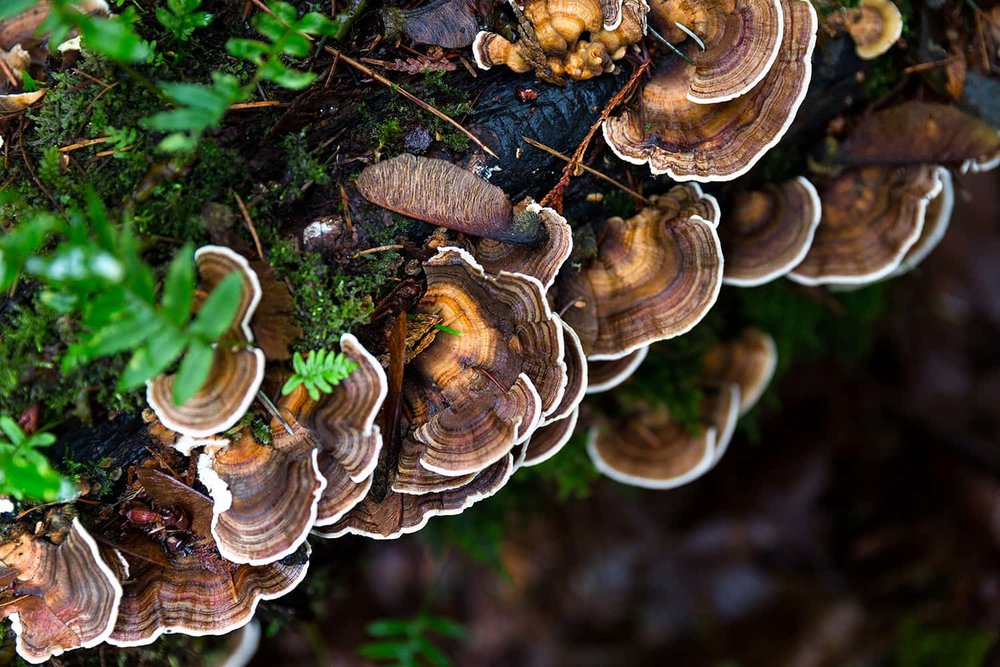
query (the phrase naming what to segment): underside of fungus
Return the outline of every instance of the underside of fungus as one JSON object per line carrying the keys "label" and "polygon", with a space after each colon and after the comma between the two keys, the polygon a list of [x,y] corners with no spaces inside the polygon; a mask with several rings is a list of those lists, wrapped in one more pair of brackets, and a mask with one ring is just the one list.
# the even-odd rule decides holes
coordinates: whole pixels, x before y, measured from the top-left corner
{"label": "underside of fungus", "polygon": [[719,226],[719,233],[725,260],[724,283],[738,286],[749,287],[764,284],[784,275],[801,262],[811,246],[821,215],[821,203],[815,188],[804,176],[778,184],[768,184],[761,190],[738,193],[732,200],[724,223]]}
{"label": "underside of fungus", "polygon": [[856,7],[845,8],[831,15],[827,20],[831,27],[846,30],[855,44],[855,51],[860,59],[871,60],[887,52],[902,34],[903,20],[900,11],[891,0],[861,0]]}
{"label": "underside of fungus", "polygon": [[587,393],[592,394],[604,392],[611,390],[624,382],[633,375],[648,355],[649,347],[643,346],[624,356],[617,359],[605,360],[591,360],[588,364],[588,383]]}
{"label": "underside of fungus", "polygon": [[942,170],[929,165],[900,166],[874,165],[846,170],[821,189],[822,218],[811,247],[805,258],[788,276],[791,280],[809,285],[825,284],[860,285],[871,283],[893,272],[921,234],[928,204],[942,189]]}
{"label": "underside of fungus", "polygon": [[165,427],[192,438],[202,438],[223,432],[233,426],[247,411],[263,381],[265,358],[262,350],[247,346],[253,339],[250,323],[261,297],[261,286],[256,274],[245,258],[228,248],[220,246],[204,246],[196,252],[196,264],[199,274],[197,297],[203,299],[230,273],[237,272],[242,279],[241,301],[229,329],[219,342],[208,378],[202,388],[182,405],[175,405],[172,396],[174,375],[162,374],[147,382],[147,402]]}
{"label": "underside of fungus", "polygon": [[667,196],[653,197],[653,204],[627,220],[611,217],[598,230],[599,243],[595,255],[576,270],[564,269],[554,289],[556,305],[566,321],[578,334],[589,360],[619,359],[655,341],[669,339],[687,332],[700,321],[716,301],[721,286],[723,259],[715,224],[689,211],[715,209],[714,200],[709,204],[696,185],[675,187]]}
{"label": "underside of fungus", "polygon": [[43,536],[33,535],[25,525],[16,527],[6,541],[0,543],[0,617],[9,618],[16,636],[16,650],[21,657],[32,664],[39,664],[68,650],[92,647],[104,642],[111,633],[122,597],[122,587],[99,555],[97,544],[76,518],[67,531],[55,541]]}
{"label": "underside of fungus", "polygon": [[102,549],[105,559],[125,583],[117,621],[108,642],[118,646],[136,646],[151,643],[162,634],[176,632],[196,636],[225,634],[241,627],[251,620],[259,601],[279,597],[294,588],[305,575],[308,564],[308,545],[281,561],[261,566],[233,563],[220,556],[208,527],[212,516],[212,500],[178,481],[154,470],[142,470],[139,478],[145,494],[157,509],[170,509],[175,516],[184,516],[187,528],[174,532],[149,534],[136,528],[126,528],[121,538],[114,545]]}
{"label": "underside of fungus", "polygon": [[940,167],[937,172],[942,184],[941,192],[929,202],[925,214],[925,221],[919,237],[907,252],[900,264],[890,275],[894,277],[912,270],[930,255],[944,237],[950,222],[955,200],[954,184],[951,171]]}
{"label": "underside of fungus", "polygon": [[781,0],[784,24],[781,42],[776,59],[765,77],[749,91],[734,99],[714,104],[698,104],[687,98],[695,66],[679,60],[659,69],[644,86],[636,107],[604,122],[603,131],[606,142],[619,157],[634,164],[649,164],[652,174],[665,174],[678,181],[696,180],[703,182],[731,180],[747,172],[785,134],[805,96],[811,76],[811,58],[816,39],[817,21],[816,12],[807,0]]}
{"label": "underside of fungus", "polygon": [[[687,55],[695,63],[688,82],[687,100],[695,103],[709,104],[727,101],[743,95],[759,83],[771,68],[778,54],[784,23],[783,10],[778,0],[650,0],[650,22],[670,43],[688,42]],[[696,43],[692,33],[701,43]]]}

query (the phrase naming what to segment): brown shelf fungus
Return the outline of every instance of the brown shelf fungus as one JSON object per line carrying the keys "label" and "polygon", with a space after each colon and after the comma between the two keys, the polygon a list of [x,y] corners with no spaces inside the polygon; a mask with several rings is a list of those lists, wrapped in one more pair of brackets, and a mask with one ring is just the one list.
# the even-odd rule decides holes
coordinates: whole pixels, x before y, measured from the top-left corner
{"label": "brown shelf fungus", "polygon": [[743,416],[755,406],[771,382],[777,367],[778,358],[776,345],[772,336],[758,329],[748,328],[735,339],[718,343],[708,350],[702,360],[706,377],[721,383],[736,383],[740,390],[739,416]]}
{"label": "brown shelf fungus", "polygon": [[388,389],[383,369],[352,334],[341,337],[341,350],[355,365],[355,369],[329,393],[314,401],[302,385],[279,401],[278,408],[285,423],[273,418],[270,426],[271,440],[267,445],[258,441],[250,429],[242,430],[235,441],[220,447],[208,446],[199,460],[199,478],[209,490],[214,502],[211,531],[221,555],[232,562],[262,565],[274,562],[297,551],[314,525],[332,524],[362,499],[369,490],[382,442],[380,432],[373,422]]}
{"label": "brown shelf fungus", "polygon": [[251,620],[259,602],[285,595],[302,580],[307,570],[309,550],[308,545],[281,561],[261,566],[231,563],[219,554],[209,529],[212,516],[212,503],[210,499],[171,477],[152,469],[140,469],[139,478],[144,494],[137,499],[150,502],[149,510],[158,517],[151,525],[147,519],[134,520],[129,513],[119,538],[102,550],[106,560],[124,582],[124,592],[116,624],[108,643],[118,646],[137,646],[152,643],[163,633],[179,633],[196,636],[225,634],[241,627]]}
{"label": "brown shelf fungus", "polygon": [[950,171],[940,167],[937,172],[942,184],[941,192],[928,203],[923,228],[916,242],[909,249],[898,267],[889,276],[893,277],[903,274],[913,269],[927,258],[945,236],[948,228],[954,207],[955,197],[953,178]]}
{"label": "brown shelf fungus", "polygon": [[804,176],[778,184],[767,184],[762,190],[737,193],[732,200],[725,222],[718,227],[725,259],[723,283],[743,287],[758,286],[779,278],[801,263],[812,244],[821,216],[821,201],[815,188]]}
{"label": "brown shelf fungus", "polygon": [[510,0],[516,15],[522,16],[531,29],[523,30],[518,42],[514,43],[499,34],[483,31],[476,36],[472,46],[475,63],[483,70],[502,64],[519,73],[535,70],[539,77],[550,82],[559,82],[564,77],[577,80],[585,80],[614,70],[615,62],[624,57],[629,46],[640,41],[645,33],[648,6],[644,0],[604,0],[533,0],[523,3]]}
{"label": "brown shelf fungus", "polygon": [[175,405],[172,398],[174,375],[162,374],[147,382],[147,402],[163,425],[172,430],[192,438],[202,438],[223,432],[233,426],[246,412],[256,395],[264,376],[265,358],[262,350],[247,346],[253,339],[250,323],[261,297],[261,287],[257,276],[245,258],[228,248],[220,246],[205,246],[198,249],[195,255],[199,278],[197,297],[203,298],[230,273],[238,272],[242,278],[241,303],[232,323],[216,348],[214,361],[206,383],[196,394],[182,405]]}
{"label": "brown shelf fungus", "polygon": [[884,277],[894,271],[921,234],[928,204],[942,190],[942,169],[929,165],[898,166],[874,165],[845,170],[820,190],[823,212],[812,246],[803,261],[787,275],[793,281],[808,285],[830,284],[843,285],[865,285]]}
{"label": "brown shelf fungus", "polygon": [[698,104],[687,98],[695,67],[680,60],[659,70],[644,86],[635,107],[605,121],[602,128],[606,142],[621,159],[634,164],[648,164],[652,174],[665,174],[674,180],[707,182],[732,180],[745,173],[786,133],[806,93],[811,76],[811,58],[816,39],[817,19],[815,11],[808,0],[780,0],[783,11],[783,33],[777,57],[765,77],[748,92],[734,99],[714,104]]}
{"label": "brown shelf fungus", "polygon": [[377,539],[392,539],[421,530],[433,516],[459,514],[477,502],[493,495],[506,484],[514,470],[514,458],[512,454],[508,454],[472,477],[470,481],[454,489],[417,495],[391,492],[379,499],[374,494],[370,494],[339,521],[331,526],[320,528],[315,531],[320,536],[334,538],[349,534],[359,535]]}
{"label": "brown shelf fungus", "polygon": [[844,8],[826,18],[826,24],[836,32],[846,31],[854,42],[856,54],[863,60],[872,60],[887,52],[902,35],[903,21],[900,11],[891,0],[861,0],[856,7]]}
{"label": "brown shelf fungus", "polygon": [[689,72],[687,100],[700,104],[711,104],[731,100],[748,92],[765,77],[777,57],[784,27],[783,8],[778,0],[650,0],[649,20],[652,26],[672,44],[684,44],[686,54],[695,65]]}
{"label": "brown shelf fungus", "polygon": [[97,544],[75,517],[67,529],[51,531],[51,536],[33,534],[27,526],[17,525],[0,545],[0,617],[9,618],[16,637],[16,652],[28,663],[39,664],[72,649],[93,647],[105,641],[112,631],[122,597],[122,588],[117,579],[99,555]]}
{"label": "brown shelf fungus", "polygon": [[624,484],[651,489],[672,489],[695,480],[712,468],[725,452],[735,427],[739,405],[739,387],[733,382],[714,388],[708,388],[702,401],[702,416],[700,428],[693,430],[679,420],[672,418],[665,405],[641,405],[605,428],[595,427],[589,433],[587,447],[591,459],[601,473]]}
{"label": "brown shelf fungus", "polygon": [[[715,224],[690,211],[697,210],[704,212],[717,210],[712,197],[703,195],[697,185],[676,186],[667,196],[652,197],[654,204],[627,220],[612,217],[599,227],[596,254],[575,270],[562,270],[553,292],[556,305],[566,321],[577,333],[589,360],[619,359],[655,341],[672,338],[687,332],[697,324],[714,304],[720,291],[723,268],[722,252]],[[697,197],[689,204],[681,203],[693,196]]]}
{"label": "brown shelf fungus", "polygon": [[594,394],[608,391],[620,385],[632,376],[648,355],[649,347],[643,346],[623,357],[610,360],[591,360],[588,364],[588,371],[589,385],[587,389],[587,394]]}
{"label": "brown shelf fungus", "polygon": [[474,474],[501,459],[517,444],[526,440],[542,418],[552,414],[559,407],[567,382],[562,325],[549,309],[541,283],[535,277],[504,272],[492,277],[466,252],[457,248],[442,248],[424,266],[428,287],[415,312],[437,318],[446,330],[434,330],[434,339],[411,361],[404,393],[410,409],[411,439],[420,446],[419,465],[431,472],[450,477]]}

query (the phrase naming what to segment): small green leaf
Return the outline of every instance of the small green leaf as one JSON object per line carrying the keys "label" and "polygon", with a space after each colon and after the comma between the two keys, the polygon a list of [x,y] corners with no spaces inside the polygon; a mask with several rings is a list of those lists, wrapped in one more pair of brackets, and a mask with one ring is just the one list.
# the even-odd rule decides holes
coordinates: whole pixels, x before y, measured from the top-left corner
{"label": "small green leaf", "polygon": [[466,633],[464,626],[451,620],[434,616],[425,616],[420,618],[430,629],[444,636],[459,639],[464,638]]}
{"label": "small green leaf", "polygon": [[464,333],[449,327],[435,323],[434,328],[445,333],[458,336],[464,336]]}
{"label": "small green leaf", "polygon": [[405,656],[409,656],[409,648],[407,644],[403,643],[380,642],[362,645],[357,651],[360,656],[368,658],[379,659],[396,659],[403,660]]}
{"label": "small green leaf", "polygon": [[6,19],[15,16],[28,10],[35,4],[37,0],[5,0],[0,7],[0,19]]}
{"label": "small green leaf", "polygon": [[182,361],[174,378],[172,390],[172,400],[176,406],[182,405],[193,396],[203,387],[210,374],[214,359],[214,349],[209,345],[195,340],[189,347]]}
{"label": "small green leaf", "polygon": [[195,284],[195,273],[194,252],[192,244],[188,243],[179,250],[170,265],[164,283],[162,306],[163,314],[170,321],[178,326],[183,326],[188,322],[193,301]]}
{"label": "small green leaf", "polygon": [[320,398],[320,392],[312,381],[306,379],[305,384],[308,394],[313,401],[318,401]]}
{"label": "small green leaf", "polygon": [[200,338],[206,342],[218,340],[234,322],[240,305],[243,286],[241,273],[234,271],[220,281],[205,300],[200,309],[195,319],[188,328],[188,334]]}
{"label": "small green leaf", "polygon": [[23,431],[15,420],[7,416],[0,416],[0,428],[6,436],[11,444],[16,446],[22,444],[25,438]]}
{"label": "small green leaf", "polygon": [[391,619],[384,619],[370,622],[366,627],[366,632],[373,637],[379,637],[402,636],[408,635],[413,624],[412,621]]}
{"label": "small green leaf", "polygon": [[301,376],[292,376],[282,385],[281,393],[284,397],[291,393],[305,381]]}
{"label": "small green leaf", "polygon": [[181,331],[167,329],[159,332],[148,339],[145,345],[134,352],[119,378],[118,387],[119,391],[127,391],[141,386],[146,382],[162,372],[174,362],[186,346],[189,340]]}
{"label": "small green leaf", "polygon": [[451,667],[452,663],[450,659],[436,646],[424,637],[419,636],[412,639],[417,650],[435,667]]}

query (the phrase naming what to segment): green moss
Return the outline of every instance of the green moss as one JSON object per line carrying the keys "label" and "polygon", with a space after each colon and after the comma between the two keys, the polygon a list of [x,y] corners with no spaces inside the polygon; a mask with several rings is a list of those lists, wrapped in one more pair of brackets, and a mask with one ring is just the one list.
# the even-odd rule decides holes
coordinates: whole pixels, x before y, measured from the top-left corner
{"label": "green moss", "polygon": [[88,495],[89,499],[107,498],[112,491],[115,479],[112,478],[113,460],[105,458],[95,462],[85,463],[80,463],[71,459],[67,456],[59,468],[66,474],[88,482],[91,487],[91,491]]}
{"label": "green moss", "polygon": [[60,357],[73,338],[71,323],[59,317],[35,298],[10,307],[0,317],[0,414],[19,415],[33,403],[40,403],[44,420],[51,421],[72,413],[87,419],[91,404],[112,411],[138,410],[143,403],[142,391],[122,393],[115,391],[116,380],[125,363],[124,357],[112,357],[99,363],[81,367],[65,374],[59,372]]}
{"label": "green moss", "polygon": [[889,53],[872,61],[870,66],[865,75],[863,86],[866,97],[871,100],[878,100],[888,93],[891,89],[901,81],[904,75],[903,71],[896,64]]}
{"label": "green moss", "polygon": [[329,184],[330,178],[325,169],[324,165],[309,148],[306,141],[307,130],[303,129],[301,132],[289,135],[282,139],[281,146],[285,154],[285,163],[291,178],[289,187],[299,190],[307,183],[311,182],[321,186]]}
{"label": "green moss", "polygon": [[[294,289],[295,317],[304,334],[295,345],[297,350],[335,349],[341,335],[368,321],[374,308],[375,297],[386,280],[386,274],[376,267],[387,261],[386,257],[370,258],[366,256],[358,259],[356,268],[349,273],[341,273],[326,263],[319,253],[298,252],[288,240],[279,240],[272,245],[269,251],[270,262],[280,275],[289,280]],[[383,253],[392,256],[396,253]]]}

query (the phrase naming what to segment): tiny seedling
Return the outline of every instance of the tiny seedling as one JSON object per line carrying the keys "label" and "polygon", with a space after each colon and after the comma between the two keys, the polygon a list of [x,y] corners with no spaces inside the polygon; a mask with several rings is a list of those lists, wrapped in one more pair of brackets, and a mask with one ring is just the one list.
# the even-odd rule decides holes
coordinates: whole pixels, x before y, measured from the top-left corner
{"label": "tiny seedling", "polygon": [[0,439],[0,495],[12,496],[20,501],[26,499],[44,502],[66,501],[72,499],[77,493],[75,485],[56,471],[42,453],[37,449],[47,447],[57,442],[54,435],[43,432],[25,434],[16,421],[7,415],[0,416],[0,431],[6,439]]}
{"label": "tiny seedling", "polygon": [[155,15],[158,22],[171,33],[175,40],[182,42],[188,41],[195,30],[210,25],[214,15],[204,11],[200,11],[201,0],[166,0],[166,7],[157,7]]}
{"label": "tiny seedling", "polygon": [[311,351],[305,359],[299,352],[294,353],[292,361],[295,373],[288,379],[282,388],[281,395],[288,395],[300,385],[304,385],[311,399],[315,401],[320,399],[320,393],[329,393],[357,367],[355,363],[341,353],[334,353],[328,350]]}

